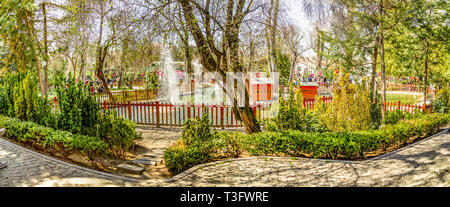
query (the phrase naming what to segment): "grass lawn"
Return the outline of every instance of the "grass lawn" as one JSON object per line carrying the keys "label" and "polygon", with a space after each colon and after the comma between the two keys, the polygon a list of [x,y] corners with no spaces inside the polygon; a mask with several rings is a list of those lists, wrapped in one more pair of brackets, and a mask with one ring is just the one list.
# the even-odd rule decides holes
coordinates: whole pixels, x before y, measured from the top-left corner
{"label": "grass lawn", "polygon": [[400,101],[401,103],[408,104],[415,104],[423,98],[421,95],[401,94],[392,94],[388,93],[387,92],[386,97],[387,102],[395,102]]}

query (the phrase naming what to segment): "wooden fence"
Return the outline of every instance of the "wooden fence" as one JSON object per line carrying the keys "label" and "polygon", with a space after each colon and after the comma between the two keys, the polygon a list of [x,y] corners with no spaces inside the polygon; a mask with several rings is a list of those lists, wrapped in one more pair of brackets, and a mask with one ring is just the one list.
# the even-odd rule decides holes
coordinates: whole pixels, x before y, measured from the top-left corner
{"label": "wooden fence", "polygon": [[[307,111],[313,110],[314,109],[315,99],[310,98],[312,99],[305,98],[303,104],[303,105]],[[330,96],[331,97],[327,97],[323,96],[322,99],[325,103],[330,104],[328,103],[332,103],[332,99],[334,99]]]}
{"label": "wooden fence", "polygon": [[[235,118],[231,106],[225,105],[191,104],[174,104],[155,102],[146,102],[136,103],[128,101],[130,102],[118,102],[114,103],[106,102],[100,103],[102,113],[108,110],[115,110],[118,116],[131,120],[137,124],[161,126],[183,126],[183,125],[187,119],[198,118],[202,116],[202,114],[206,113],[211,121],[212,126],[218,128],[241,127],[242,123]],[[270,116],[269,112],[270,104],[260,104],[251,106],[258,121],[262,122],[263,120],[267,120]]]}
{"label": "wooden fence", "polygon": [[[403,91],[414,92],[418,92],[423,93],[424,89],[421,87],[416,85],[410,84],[399,84],[387,83],[386,86],[386,90],[395,91]],[[431,90],[429,87],[427,90],[427,94],[430,95],[437,95],[435,94],[439,91],[437,90]],[[382,90],[382,86],[381,84],[377,84],[377,90],[381,91]]]}
{"label": "wooden fence", "polygon": [[[224,128],[243,127],[242,123],[235,118],[231,106],[222,104],[218,105],[202,104],[174,104],[155,102],[133,102],[129,101],[125,102],[113,102],[104,102],[100,103],[101,113],[110,110],[115,110],[118,116],[132,121],[138,124],[160,126],[170,126],[181,127],[187,119],[198,118],[202,116],[202,114],[206,113],[211,121],[212,126],[218,128]],[[432,104],[425,105],[411,104],[403,104],[399,101],[397,102],[384,102],[382,106],[388,111],[400,110],[406,112],[415,113],[417,110],[421,112],[432,113]],[[270,102],[265,104],[253,104],[251,107],[257,120],[262,123],[275,115],[270,110],[272,105]],[[314,109],[315,99],[304,99],[304,106],[308,112]],[[323,97],[324,102],[328,104],[332,103],[332,97]],[[57,103],[57,99],[55,97],[55,107]]]}
{"label": "wooden fence", "polygon": [[382,112],[383,111],[385,107],[387,111],[391,111],[398,110],[411,113],[415,113],[417,110],[421,112],[428,113],[432,113],[432,105],[430,104],[408,104],[404,104],[399,101],[397,102],[383,102]]}
{"label": "wooden fence", "polygon": [[[116,100],[117,102],[138,101],[145,101],[153,99],[155,99],[157,95],[157,91],[155,90],[143,89],[142,90],[118,91],[111,91],[112,95]],[[107,92],[103,92],[99,93],[94,93],[93,96],[94,96],[96,101],[100,103],[105,102],[111,102],[110,98]]]}

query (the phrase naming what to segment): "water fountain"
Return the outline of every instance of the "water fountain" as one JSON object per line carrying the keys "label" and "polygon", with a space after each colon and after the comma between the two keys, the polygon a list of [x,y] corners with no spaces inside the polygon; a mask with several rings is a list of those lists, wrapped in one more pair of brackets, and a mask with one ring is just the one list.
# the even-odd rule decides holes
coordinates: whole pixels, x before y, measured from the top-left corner
{"label": "water fountain", "polygon": [[165,100],[171,102],[169,103],[174,103],[178,102],[179,86],[178,88],[179,79],[177,74],[174,68],[174,62],[170,53],[170,51],[169,44],[165,43],[164,44],[162,49],[163,63],[162,61],[163,71],[163,75],[160,82],[160,86],[159,86],[162,97],[159,97]]}

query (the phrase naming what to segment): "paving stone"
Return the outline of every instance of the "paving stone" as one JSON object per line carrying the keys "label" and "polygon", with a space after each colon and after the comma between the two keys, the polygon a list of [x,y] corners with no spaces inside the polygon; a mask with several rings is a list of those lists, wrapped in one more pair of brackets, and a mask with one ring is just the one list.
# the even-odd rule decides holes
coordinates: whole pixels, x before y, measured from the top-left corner
{"label": "paving stone", "polygon": [[139,175],[141,174],[146,170],[142,167],[137,166],[133,165],[125,164],[121,164],[117,166],[118,169],[126,171],[134,174],[138,174]]}
{"label": "paving stone", "polygon": [[144,158],[140,158],[142,159],[138,159],[130,161],[130,163],[135,164],[150,165],[156,165],[156,161],[154,159]]}
{"label": "paving stone", "polygon": [[161,157],[161,155],[153,153],[147,153],[149,154],[144,154],[144,157],[148,157],[153,158]]}
{"label": "paving stone", "polygon": [[[71,186],[76,180],[101,186],[111,185],[118,186],[164,186],[169,187],[192,186],[295,186],[413,186],[431,186],[450,187],[450,163],[448,159],[450,152],[448,146],[450,146],[450,134],[443,134],[405,147],[400,150],[377,159],[361,162],[332,162],[323,160],[300,158],[295,159],[279,157],[275,158],[266,158],[262,157],[250,159],[238,159],[229,163],[206,166],[197,170],[186,176],[177,178],[173,183],[162,180],[143,180],[139,182],[130,182],[105,173],[102,173],[55,160],[42,155],[38,155],[0,138],[0,161],[8,161],[8,167],[0,170],[0,187],[15,186],[34,186],[49,183],[58,186]],[[90,182],[89,179],[105,179],[112,182]],[[147,161],[152,161],[153,157],[147,157]],[[138,166],[128,165],[134,168]]]}

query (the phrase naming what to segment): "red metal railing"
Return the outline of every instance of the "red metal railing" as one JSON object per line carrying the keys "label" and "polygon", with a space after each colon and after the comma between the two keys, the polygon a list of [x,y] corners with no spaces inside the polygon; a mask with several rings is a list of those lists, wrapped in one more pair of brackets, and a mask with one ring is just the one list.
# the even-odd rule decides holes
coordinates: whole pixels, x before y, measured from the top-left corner
{"label": "red metal railing", "polygon": [[[310,98],[308,99],[309,98],[304,98],[303,106],[305,107],[307,111],[313,110],[314,109],[315,99]],[[322,99],[325,103],[332,103],[333,98],[331,97],[327,97],[323,96]]]}
{"label": "red metal railing", "polygon": [[[100,103],[102,113],[108,110],[115,110],[118,116],[125,118],[139,124],[161,126],[182,126],[187,119],[198,118],[202,116],[202,114],[206,113],[213,127],[223,128],[228,127],[241,127],[242,123],[235,118],[231,106],[222,104],[218,105],[202,104],[176,104],[162,103],[155,101],[157,102],[143,102],[139,103],[131,102],[118,102],[114,103],[106,102]],[[259,104],[251,106],[258,121],[262,121],[267,119],[270,117],[269,111],[271,104]]]}
{"label": "red metal railing", "polygon": [[383,112],[385,107],[386,109],[386,111],[391,111],[398,110],[411,113],[415,113],[418,109],[421,112],[428,113],[432,113],[432,105],[430,104],[407,104],[403,104],[399,101],[395,102],[383,102],[382,112]]}
{"label": "red metal railing", "polygon": [[[101,113],[108,110],[115,110],[118,116],[132,121],[138,124],[161,126],[183,126],[183,125],[187,119],[198,118],[202,116],[202,114],[207,113],[213,127],[222,128],[243,127],[242,123],[236,119],[232,110],[232,106],[222,104],[218,105],[204,104],[174,104],[155,102],[133,102],[129,101],[125,102],[104,102],[100,103]],[[382,106],[382,112],[385,107],[387,111],[401,110],[406,112],[415,113],[417,109],[422,112],[427,112],[432,113],[432,108],[431,104],[426,105],[410,104],[403,104],[399,101],[397,102],[385,102]],[[266,103],[264,104],[253,104],[251,107],[257,120],[261,122],[273,117],[270,111],[272,104],[270,103]],[[303,104],[307,111],[314,109],[315,99],[305,99]],[[333,97],[323,97],[322,100],[326,103],[332,103]],[[56,96],[54,100],[55,108],[58,102]]]}

